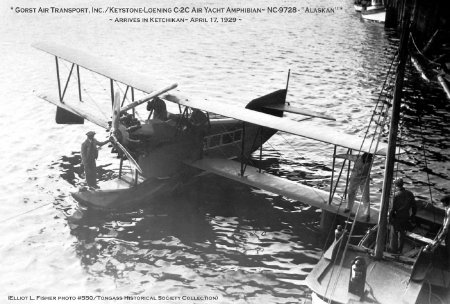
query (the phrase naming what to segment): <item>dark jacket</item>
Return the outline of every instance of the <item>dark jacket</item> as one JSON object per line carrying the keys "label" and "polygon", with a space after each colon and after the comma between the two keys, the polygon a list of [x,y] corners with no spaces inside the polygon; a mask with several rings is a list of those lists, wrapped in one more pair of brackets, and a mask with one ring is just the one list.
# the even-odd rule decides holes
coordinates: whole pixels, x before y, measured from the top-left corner
{"label": "dark jacket", "polygon": [[[395,222],[407,222],[411,215],[415,216],[417,209],[414,196],[412,192],[407,190],[403,188],[399,188],[401,189],[395,194],[393,201],[393,207],[391,211],[391,219]],[[411,214],[409,213],[411,209]]]}
{"label": "dark jacket", "polygon": [[81,155],[83,164],[86,166],[86,165],[95,164],[95,161],[98,157],[98,151],[97,146],[98,142],[94,139],[90,140],[86,139],[83,143],[81,147]]}

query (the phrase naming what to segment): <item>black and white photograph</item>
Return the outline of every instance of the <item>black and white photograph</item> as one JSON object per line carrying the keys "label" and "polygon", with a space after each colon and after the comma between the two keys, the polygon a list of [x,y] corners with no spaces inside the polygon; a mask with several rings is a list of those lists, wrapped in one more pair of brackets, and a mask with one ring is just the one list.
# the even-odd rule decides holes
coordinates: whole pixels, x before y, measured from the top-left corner
{"label": "black and white photograph", "polygon": [[0,97],[2,101],[0,124],[2,129],[0,190],[0,303],[67,303],[244,304],[248,303],[351,304],[450,304],[450,15],[450,2],[443,0],[105,0],[3,0],[0,5]]}

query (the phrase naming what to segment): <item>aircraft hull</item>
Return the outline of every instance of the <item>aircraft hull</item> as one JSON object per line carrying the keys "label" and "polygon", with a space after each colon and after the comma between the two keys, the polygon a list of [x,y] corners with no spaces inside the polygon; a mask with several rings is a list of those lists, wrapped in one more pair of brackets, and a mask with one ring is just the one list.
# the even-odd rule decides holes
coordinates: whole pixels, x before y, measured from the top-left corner
{"label": "aircraft hull", "polygon": [[99,183],[101,189],[95,190],[85,190],[72,193],[73,198],[82,205],[96,209],[111,210],[119,210],[132,209],[143,204],[148,204],[157,199],[172,192],[180,185],[180,181],[176,178],[163,180],[153,178],[147,179],[141,183],[135,185],[130,179],[119,178],[102,183]]}
{"label": "aircraft hull", "polygon": [[[277,130],[261,127],[251,124],[246,124],[244,132],[242,122],[235,120],[229,120],[227,121],[211,122],[211,126],[204,126],[200,129],[170,137],[161,138],[158,143],[150,143],[144,147],[144,154],[141,150],[138,154],[138,163],[143,172],[143,177],[148,178],[166,178],[176,176],[182,174],[186,169],[185,164],[205,157],[240,158],[248,159],[254,151],[258,150]],[[225,138],[235,134],[239,131],[240,140]],[[245,142],[242,146],[242,138]]]}

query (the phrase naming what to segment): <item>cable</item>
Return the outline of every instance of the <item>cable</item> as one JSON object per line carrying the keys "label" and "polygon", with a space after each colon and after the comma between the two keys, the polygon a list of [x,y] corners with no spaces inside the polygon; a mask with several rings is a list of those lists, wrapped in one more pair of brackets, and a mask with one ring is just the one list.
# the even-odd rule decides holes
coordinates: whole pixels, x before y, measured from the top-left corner
{"label": "cable", "polygon": [[[83,91],[90,99],[94,105],[104,117],[107,120],[109,120],[109,117],[104,113],[102,109],[97,103],[93,97],[89,94],[87,90],[83,87]],[[67,72],[69,69],[66,62],[62,60],[62,65],[66,68]],[[97,83],[98,85],[99,83],[99,82],[97,78],[95,77],[95,73],[91,73],[91,75],[93,75],[95,81],[96,79]],[[77,73],[75,73],[74,76],[77,80],[81,81],[81,79],[79,79]]]}
{"label": "cable", "polygon": [[[419,125],[421,135],[422,143],[422,148],[425,165],[425,168],[427,177],[428,189],[429,187],[430,202],[432,205],[433,200],[431,186],[430,179],[428,171],[428,167],[426,155],[425,150],[425,139],[423,133],[422,124],[420,115],[418,115]],[[427,205],[429,204],[428,202]],[[434,211],[433,214],[434,216]]]}
{"label": "cable", "polygon": [[[393,64],[397,56],[397,52],[392,61],[386,78],[383,84],[382,90],[379,95],[375,109],[372,114],[371,118],[360,147],[358,157],[361,152],[362,148],[370,130],[370,126],[374,120],[375,114],[381,100],[382,94],[390,77]],[[338,270],[339,272],[338,277],[342,269],[343,262],[347,251],[348,247],[350,243],[350,236],[352,236],[355,226],[356,222],[356,216],[352,224],[350,230],[349,237],[345,245],[343,254],[342,255]],[[386,111],[384,111],[384,115],[379,115],[375,129],[374,133],[375,135],[379,127],[383,126],[386,122],[388,116]],[[381,139],[381,131],[376,142],[375,151],[375,156]],[[333,277],[334,267],[328,283],[325,293],[326,294],[330,286],[332,276]],[[362,203],[360,199],[356,212],[356,215],[358,214]],[[335,291],[337,286],[337,280],[336,280],[332,289],[332,295]],[[350,218],[350,214],[349,212],[344,230],[345,231],[348,225],[348,221]],[[375,157],[373,157],[370,166],[372,168]],[[369,152],[372,147],[374,140],[370,143]],[[382,113],[385,106],[384,102],[381,111]],[[383,125],[379,124],[383,117]],[[338,253],[341,248],[342,241],[338,249]],[[329,299],[329,303],[331,303],[331,296]]]}
{"label": "cable", "polygon": [[[131,103],[129,97],[125,94],[123,90],[120,86],[120,85],[117,84],[117,81],[114,82],[118,85],[115,87],[119,87],[118,88],[121,93],[123,97],[124,96],[128,103]],[[134,112],[136,116],[137,116],[139,120],[143,120],[140,115],[138,111],[136,111]]]}
{"label": "cable", "polygon": [[1,224],[10,220],[26,214],[34,211],[48,205],[52,204],[54,202],[50,202],[45,204],[32,209],[19,214],[13,216],[5,219],[0,220],[0,224]]}
{"label": "cable", "polygon": [[413,36],[411,32],[410,35],[410,37],[413,44],[417,52],[426,60],[430,63],[433,64],[438,65],[440,64],[436,62],[429,59],[421,52],[417,46]]}

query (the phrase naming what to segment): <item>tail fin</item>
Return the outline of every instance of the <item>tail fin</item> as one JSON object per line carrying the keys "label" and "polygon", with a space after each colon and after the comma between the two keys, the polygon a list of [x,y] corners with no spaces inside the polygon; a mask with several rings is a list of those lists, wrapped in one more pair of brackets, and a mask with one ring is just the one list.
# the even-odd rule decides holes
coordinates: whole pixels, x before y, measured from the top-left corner
{"label": "tail fin", "polygon": [[[252,110],[275,116],[279,117],[283,117],[283,110],[285,103],[287,90],[283,89],[282,90],[278,90],[253,100],[247,104],[246,108]],[[246,142],[254,142],[246,148],[245,154],[247,158],[271,137],[277,132],[277,130],[259,126],[256,128],[250,128],[246,129]],[[255,139],[259,131],[262,139],[257,141]]]}
{"label": "tail fin", "polygon": [[260,97],[253,100],[247,104],[246,108],[249,109],[260,112],[279,117],[283,117],[283,106],[285,105],[287,90],[285,89],[281,89]]}

